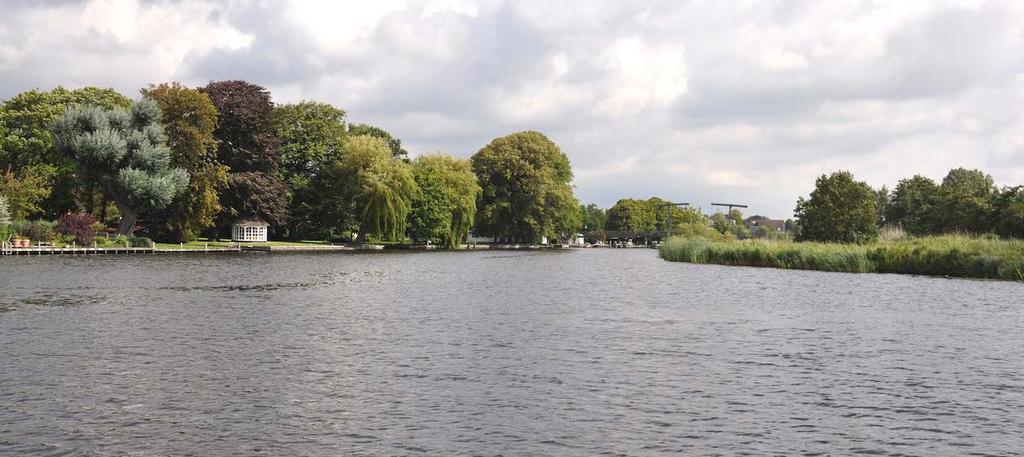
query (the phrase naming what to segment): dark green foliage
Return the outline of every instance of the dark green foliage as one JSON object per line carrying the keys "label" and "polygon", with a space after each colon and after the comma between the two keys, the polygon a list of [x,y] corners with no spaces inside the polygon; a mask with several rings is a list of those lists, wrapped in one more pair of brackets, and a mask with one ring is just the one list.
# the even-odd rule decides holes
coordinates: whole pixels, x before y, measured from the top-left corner
{"label": "dark green foliage", "polygon": [[42,211],[42,204],[51,192],[51,169],[43,165],[29,165],[16,174],[10,165],[5,171],[0,171],[0,197],[4,198],[7,203],[7,209],[10,213],[11,217],[19,219],[24,218]]}
{"label": "dark green foliage", "polygon": [[79,245],[87,246],[93,243],[95,235],[93,225],[96,221],[92,214],[81,212],[68,212],[60,216],[56,228],[57,232],[61,234],[73,237]]}
{"label": "dark green foliage", "polygon": [[130,240],[130,247],[146,248],[150,248],[154,246],[154,242],[150,238],[144,237],[132,237]]}
{"label": "dark green foliage", "polygon": [[799,226],[796,221],[790,218],[785,220],[784,225],[784,230],[789,233],[794,234],[799,231]]}
{"label": "dark green foliage", "polygon": [[713,229],[724,235],[728,235],[732,237],[741,239],[750,238],[751,234],[745,224],[742,212],[737,209],[732,209],[728,215],[724,213],[717,212],[709,217],[710,224]]}
{"label": "dark green foliage", "polygon": [[939,213],[935,216],[940,222],[941,231],[945,233],[987,233],[993,230],[992,206],[995,195],[995,188],[991,177],[979,170],[968,170],[961,167],[950,171],[944,179],[939,189]]}
{"label": "dark green foliage", "polygon": [[21,219],[17,219],[12,221],[10,225],[12,234],[24,237],[28,237],[31,229],[31,222],[27,220]]}
{"label": "dark green foliage", "polygon": [[385,141],[393,157],[408,162],[408,152],[402,148],[401,140],[395,137],[385,130],[368,124],[357,124],[349,126],[348,134],[352,136],[363,135],[371,136]]}
{"label": "dark green foliage", "polygon": [[296,104],[280,105],[274,108],[273,125],[275,133],[282,141],[282,162],[279,174],[288,185],[289,211],[287,222],[288,236],[293,239],[329,236],[334,224],[325,224],[322,217],[331,197],[323,191],[329,186],[324,175],[342,159],[346,136],[345,112],[326,103],[310,102],[301,102]]}
{"label": "dark green foliage", "polygon": [[921,235],[934,233],[938,232],[938,211],[939,189],[937,184],[930,179],[916,174],[913,178],[901,179],[890,196],[889,202],[885,209],[885,223],[901,227],[907,232],[914,235]]}
{"label": "dark green foliage", "polygon": [[994,200],[993,208],[995,221],[994,230],[999,236],[1011,238],[1024,238],[1024,186],[1017,186],[1003,189]]}
{"label": "dark green foliage", "polygon": [[669,221],[671,220],[673,231],[678,230],[683,225],[705,221],[705,217],[696,209],[669,205],[669,201],[656,197],[652,197],[646,200],[635,199],[631,198],[621,199],[606,212],[605,228],[609,230],[615,230],[641,232],[664,231],[669,229]]}
{"label": "dark green foliage", "polygon": [[578,202],[573,194],[572,171],[568,158],[552,141],[539,132],[527,131],[512,134],[495,139],[472,157],[473,169],[483,190],[478,203],[475,231],[478,235],[495,237],[506,241],[536,243],[543,237],[555,239],[563,232],[575,229],[579,223]]}
{"label": "dark green foliage", "polygon": [[420,192],[414,201],[408,217],[407,235],[415,241],[429,241],[437,243],[447,234],[452,210],[446,197],[445,183],[442,177],[414,166],[413,175]]}
{"label": "dark green foliage", "polygon": [[195,89],[185,87],[177,83],[165,83],[142,90],[143,95],[156,101],[161,111],[161,121],[167,133],[172,165],[184,169],[189,175],[188,187],[167,209],[154,215],[159,223],[153,230],[179,242],[187,242],[196,239],[201,231],[214,225],[216,216],[221,210],[219,195],[226,185],[228,168],[217,160],[217,142],[213,135],[217,123],[218,113],[208,95]]}
{"label": "dark green foliage", "polygon": [[0,138],[0,166],[5,169],[9,165],[19,169],[32,165],[53,165],[61,162],[62,157],[54,154],[52,147],[53,138],[50,129],[53,122],[69,108],[97,107],[107,109],[121,108],[126,110],[131,104],[131,100],[111,89],[88,87],[71,91],[59,86],[51,91],[33,90],[21,93],[4,101],[0,109],[0,123],[3,127],[4,136]]}
{"label": "dark green foliage", "polygon": [[583,225],[579,228],[584,232],[605,230],[607,216],[606,211],[599,207],[595,204],[591,203],[586,205],[580,205],[580,218]]}
{"label": "dark green foliage", "polygon": [[801,228],[796,237],[797,241],[812,241],[854,243],[863,243],[875,240],[878,235],[879,212],[876,192],[864,182],[854,180],[853,175],[845,170],[817,178],[815,189],[807,200],[800,198],[795,211],[796,218]]}
{"label": "dark green foliage", "polygon": [[423,241],[428,240],[439,243],[446,249],[456,249],[464,240],[473,224],[476,208],[476,200],[481,191],[468,160],[461,160],[448,156],[435,154],[418,157],[412,164],[413,177],[419,189],[412,202],[407,232],[412,239]]}
{"label": "dark green foliage", "polygon": [[131,100],[111,89],[87,87],[70,91],[59,86],[51,91],[33,90],[21,93],[4,101],[0,107],[0,171],[13,167],[20,175],[30,167],[36,169],[34,173],[45,178],[46,196],[39,204],[39,210],[33,212],[55,217],[60,213],[77,206],[83,206],[91,210],[97,199],[97,185],[77,175],[74,161],[54,149],[51,128],[54,121],[65,113],[68,108],[100,107],[106,109],[127,109],[131,104]]}
{"label": "dark green foliage", "polygon": [[31,239],[37,241],[48,242],[52,240],[56,234],[57,221],[39,220],[35,220],[29,225],[27,236]]}
{"label": "dark green foliage", "polygon": [[620,200],[607,211],[606,229],[610,230],[621,231],[649,232],[657,230],[658,220],[655,209],[645,201],[631,198],[620,199]]}
{"label": "dark green foliage", "polygon": [[890,206],[891,197],[889,189],[884,185],[876,191],[876,198],[878,210],[878,218],[877,225],[880,227],[886,224],[885,216],[888,210],[889,204]]}
{"label": "dark green foliage", "polygon": [[141,210],[165,208],[188,184],[188,175],[183,169],[170,167],[170,153],[160,120],[160,112],[156,103],[148,98],[133,104],[130,110],[106,110],[99,108],[71,108],[53,124],[55,149],[74,159],[83,175],[101,186],[106,197],[116,202],[122,217],[118,233],[128,235],[132,233],[137,216]]}
{"label": "dark green foliage", "polygon": [[669,201],[656,197],[652,197],[643,202],[651,209],[655,216],[655,229],[659,231],[669,230],[669,220],[674,225],[673,230],[684,224],[703,221],[704,217],[698,210],[691,208],[669,205]]}

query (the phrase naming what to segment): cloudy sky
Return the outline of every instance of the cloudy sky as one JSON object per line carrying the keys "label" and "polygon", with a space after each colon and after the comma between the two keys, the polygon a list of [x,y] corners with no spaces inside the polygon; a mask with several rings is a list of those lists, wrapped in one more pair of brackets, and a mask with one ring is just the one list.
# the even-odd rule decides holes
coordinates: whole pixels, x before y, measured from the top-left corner
{"label": "cloudy sky", "polygon": [[981,167],[1001,184],[1024,184],[1024,2],[942,1],[556,1],[325,1],[137,2],[133,1],[39,2],[0,0],[0,99],[33,88],[108,86],[134,97],[149,82],[178,81],[194,86],[221,79],[243,79],[267,86],[278,103],[312,99],[344,107],[351,121],[373,123],[398,135],[413,154],[440,151],[467,158],[495,136],[524,129],[543,131],[566,151],[575,169],[577,194],[582,201],[610,207],[618,198],[658,196],[703,206],[720,199],[750,204],[749,212],[787,218],[798,196],[808,194],[817,175],[844,168],[877,187],[917,173],[939,179],[953,166]]}

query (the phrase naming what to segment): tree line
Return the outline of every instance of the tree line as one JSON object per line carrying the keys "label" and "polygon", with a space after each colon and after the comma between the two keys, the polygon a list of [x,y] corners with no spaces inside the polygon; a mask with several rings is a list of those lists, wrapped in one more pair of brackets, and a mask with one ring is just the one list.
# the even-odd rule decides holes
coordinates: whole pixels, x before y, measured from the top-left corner
{"label": "tree line", "polygon": [[[733,209],[728,213],[717,212],[707,216],[696,208],[677,206],[657,196],[646,199],[622,198],[606,211],[591,203],[581,208],[582,231],[597,241],[599,232],[610,231],[620,231],[638,234],[658,232],[668,232],[713,238],[734,239],[777,237],[785,236],[785,233],[775,233],[763,227],[748,227],[743,214],[739,209]],[[755,216],[751,219],[768,219],[762,216]]]}
{"label": "tree line", "polygon": [[23,92],[0,103],[0,205],[9,220],[53,220],[70,213],[83,213],[129,237],[140,225],[155,239],[186,242],[202,236],[216,238],[228,235],[231,225],[242,218],[259,218],[269,223],[276,239],[310,239],[405,240],[430,241],[452,248],[464,242],[471,229],[477,235],[515,242],[535,242],[579,229],[584,215],[573,193],[571,164],[559,147],[540,132],[519,132],[494,139],[467,160],[436,152],[411,159],[399,139],[380,127],[349,123],[345,110],[319,101],[275,104],[266,88],[244,81],[217,81],[195,89],[176,83],[149,85],[135,101],[113,90],[92,87]]}
{"label": "tree line", "polygon": [[[791,237],[798,241],[865,243],[877,240],[882,229],[892,228],[917,237],[956,233],[976,235],[991,234],[1006,238],[1024,238],[1024,186],[996,186],[991,176],[978,169],[954,168],[939,183],[920,175],[900,180],[893,191],[884,186],[876,189],[864,182],[856,180],[849,171],[840,171],[819,177],[809,197],[798,200],[793,219],[786,219],[783,232],[747,225],[742,212],[734,208],[728,213],[703,214],[695,208],[682,208],[668,205],[666,200],[656,197],[646,199],[624,198],[605,211],[592,204],[581,208],[584,231],[665,232],[716,239],[737,239],[767,237]],[[673,223],[669,228],[669,210]],[[755,215],[752,219],[767,219]]]}
{"label": "tree line", "polygon": [[797,227],[795,238],[801,241],[816,241],[858,243],[872,242],[878,238],[880,228],[888,226],[897,227],[909,234],[917,236],[938,235],[950,233],[977,234],[993,234],[1007,238],[1024,238],[1024,186],[996,186],[991,176],[978,169],[954,168],[938,183],[929,178],[919,175],[900,180],[892,191],[884,187],[875,190],[865,182],[856,180],[849,171],[840,171],[819,177],[809,197],[799,199],[795,211]]}

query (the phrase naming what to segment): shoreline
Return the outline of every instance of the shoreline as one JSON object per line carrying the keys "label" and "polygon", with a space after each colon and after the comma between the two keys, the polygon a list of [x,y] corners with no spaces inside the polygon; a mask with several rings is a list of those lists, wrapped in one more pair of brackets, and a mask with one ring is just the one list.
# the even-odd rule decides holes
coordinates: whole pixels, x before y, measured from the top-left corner
{"label": "shoreline", "polygon": [[884,241],[865,245],[830,243],[752,240],[713,241],[700,238],[671,238],[659,248],[659,257],[666,261],[718,265],[851,273],[884,273],[1002,280],[1016,282],[1024,282],[1024,243],[1018,240],[987,239],[960,235],[944,235],[892,241]]}
{"label": "shoreline", "polygon": [[306,246],[296,245],[254,245],[231,247],[193,247],[171,248],[143,247],[51,247],[7,248],[0,252],[0,256],[9,256],[118,255],[145,254],[213,254],[255,252],[269,253],[324,252],[361,252],[392,251],[425,252],[435,251],[444,252],[501,251],[580,249],[575,247],[557,245],[487,244],[478,244],[464,245],[459,249],[443,249],[434,245],[382,245],[372,244],[355,246],[351,245],[319,245],[311,244]]}

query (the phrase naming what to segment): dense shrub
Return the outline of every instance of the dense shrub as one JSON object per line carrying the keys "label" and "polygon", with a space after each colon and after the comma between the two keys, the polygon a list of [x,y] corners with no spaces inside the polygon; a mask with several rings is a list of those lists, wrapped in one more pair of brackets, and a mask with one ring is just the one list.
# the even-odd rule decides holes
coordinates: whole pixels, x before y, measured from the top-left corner
{"label": "dense shrub", "polygon": [[683,238],[700,238],[708,240],[715,240],[722,241],[736,238],[730,233],[721,233],[710,226],[705,222],[702,221],[698,222],[692,222],[681,224],[672,232]]}
{"label": "dense shrub", "polygon": [[18,219],[13,221],[10,225],[11,229],[13,235],[24,237],[30,236],[29,235],[31,224],[28,220]]}
{"label": "dense shrub", "polygon": [[29,225],[27,236],[31,239],[36,241],[49,242],[53,240],[56,234],[56,227],[57,223],[56,221],[36,220]]}
{"label": "dense shrub", "polygon": [[92,214],[81,212],[69,212],[60,216],[57,225],[57,229],[58,233],[74,237],[75,241],[79,244],[85,246],[93,243],[95,236],[93,225],[96,222]]}
{"label": "dense shrub", "polygon": [[130,241],[131,248],[132,247],[150,248],[154,246],[154,242],[150,238],[144,237],[133,237]]}

